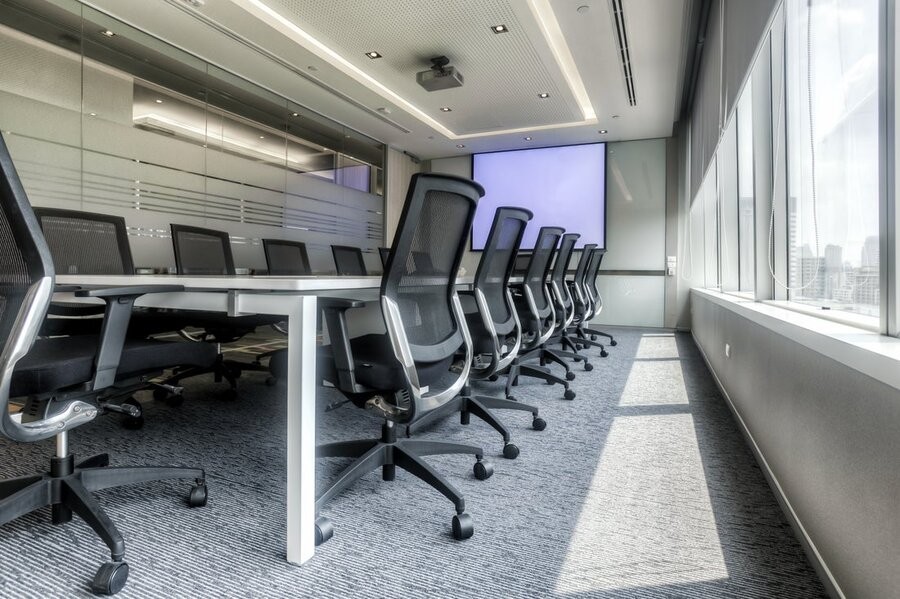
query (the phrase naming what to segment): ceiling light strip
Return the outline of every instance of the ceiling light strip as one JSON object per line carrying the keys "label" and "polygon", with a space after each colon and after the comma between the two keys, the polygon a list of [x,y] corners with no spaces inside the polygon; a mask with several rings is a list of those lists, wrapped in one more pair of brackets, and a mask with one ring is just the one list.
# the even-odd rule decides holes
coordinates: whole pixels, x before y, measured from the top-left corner
{"label": "ceiling light strip", "polygon": [[528,0],[528,4],[545,37],[562,72],[582,112],[585,122],[597,119],[591,102],[572,55],[569,49],[549,1],[550,0]]}
{"label": "ceiling light strip", "polygon": [[236,4],[304,47],[312,51],[333,66],[377,93],[386,97],[407,110],[436,130],[449,137],[455,137],[454,133],[420,109],[378,81],[298,26],[268,6],[261,0],[232,0]]}

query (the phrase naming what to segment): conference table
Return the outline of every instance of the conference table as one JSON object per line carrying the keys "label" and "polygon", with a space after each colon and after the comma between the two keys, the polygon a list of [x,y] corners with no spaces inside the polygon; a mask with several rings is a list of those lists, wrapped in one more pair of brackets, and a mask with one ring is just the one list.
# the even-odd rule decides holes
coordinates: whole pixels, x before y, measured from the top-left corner
{"label": "conference table", "polygon": [[[88,287],[117,287],[137,285],[182,285],[185,291],[146,294],[137,299],[134,306],[224,313],[231,316],[266,315],[285,317],[288,324],[288,352],[286,442],[287,447],[286,528],[286,555],[289,562],[299,565],[310,559],[315,553],[315,509],[316,487],[315,479],[316,373],[316,329],[317,295],[376,299],[382,276],[309,276],[303,277],[255,276],[107,275],[56,275],[57,285]],[[95,299],[75,298],[72,292],[55,293],[54,301],[96,303]],[[471,285],[472,276],[457,278],[457,285]]]}

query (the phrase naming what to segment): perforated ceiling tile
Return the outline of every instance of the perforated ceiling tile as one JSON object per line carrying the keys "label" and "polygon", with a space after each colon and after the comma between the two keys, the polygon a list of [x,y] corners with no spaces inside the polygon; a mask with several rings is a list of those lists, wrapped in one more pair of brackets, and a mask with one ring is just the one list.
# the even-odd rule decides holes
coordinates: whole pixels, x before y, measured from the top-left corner
{"label": "perforated ceiling tile", "polygon": [[[268,5],[345,58],[458,134],[579,121],[583,118],[568,88],[555,82],[517,15],[523,12],[514,10],[511,0],[393,0],[376,1],[341,0],[267,0]],[[429,58],[445,54],[466,79],[463,87],[428,93],[416,83],[415,74],[430,67]],[[490,26],[504,24],[510,31],[500,34],[492,33]],[[369,51],[377,51],[383,57],[373,60],[364,56]],[[550,98],[541,100],[537,95],[548,91]],[[452,107],[452,112],[440,112],[442,106]]]}

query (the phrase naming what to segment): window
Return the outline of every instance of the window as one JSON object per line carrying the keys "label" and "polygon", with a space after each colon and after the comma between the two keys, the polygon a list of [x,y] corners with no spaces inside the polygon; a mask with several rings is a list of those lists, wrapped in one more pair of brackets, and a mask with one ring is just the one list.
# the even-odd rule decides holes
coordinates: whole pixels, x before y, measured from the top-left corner
{"label": "window", "polygon": [[787,71],[786,75],[788,188],[788,249],[789,299],[826,309],[848,311],[871,317],[879,316],[879,180],[878,77],[879,1],[873,0],[792,0],[786,4]]}
{"label": "window", "polygon": [[736,120],[732,118],[721,139],[717,151],[717,183],[719,206],[719,222],[720,232],[719,239],[720,285],[721,291],[732,292],[738,291],[739,264],[738,257],[738,218],[737,205],[738,187],[736,125]]}
{"label": "window", "polygon": [[739,274],[739,291],[754,293],[755,271],[754,255],[755,247],[755,229],[754,206],[755,202],[754,181],[754,156],[752,102],[752,84],[748,81],[739,100],[737,108],[737,176],[738,182],[737,205],[737,226]]}
{"label": "window", "polygon": [[718,227],[719,223],[718,212],[717,167],[717,161],[713,160],[701,185],[699,195],[702,202],[704,242],[705,286],[709,288],[719,288],[719,268]]}

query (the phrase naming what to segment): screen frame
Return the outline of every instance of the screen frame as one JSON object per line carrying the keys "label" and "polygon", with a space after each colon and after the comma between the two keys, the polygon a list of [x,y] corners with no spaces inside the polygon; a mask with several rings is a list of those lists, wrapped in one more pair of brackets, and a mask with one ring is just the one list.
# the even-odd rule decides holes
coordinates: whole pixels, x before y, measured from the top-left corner
{"label": "screen frame", "polygon": [[[474,161],[476,154],[480,155],[524,151],[595,145],[605,145],[604,154],[603,225],[603,236],[604,242],[602,246],[598,245],[597,249],[607,249],[608,221],[608,185],[609,181],[608,174],[608,156],[606,152],[611,142],[601,141],[572,144],[562,144],[524,148],[519,148],[472,153],[469,156],[469,164],[470,178],[477,182],[474,175]],[[482,253],[484,249],[474,249],[474,228],[470,226],[469,245],[468,251]],[[529,255],[535,248],[522,248],[517,251],[518,255]],[[575,248],[573,252],[582,250],[584,248]]]}

